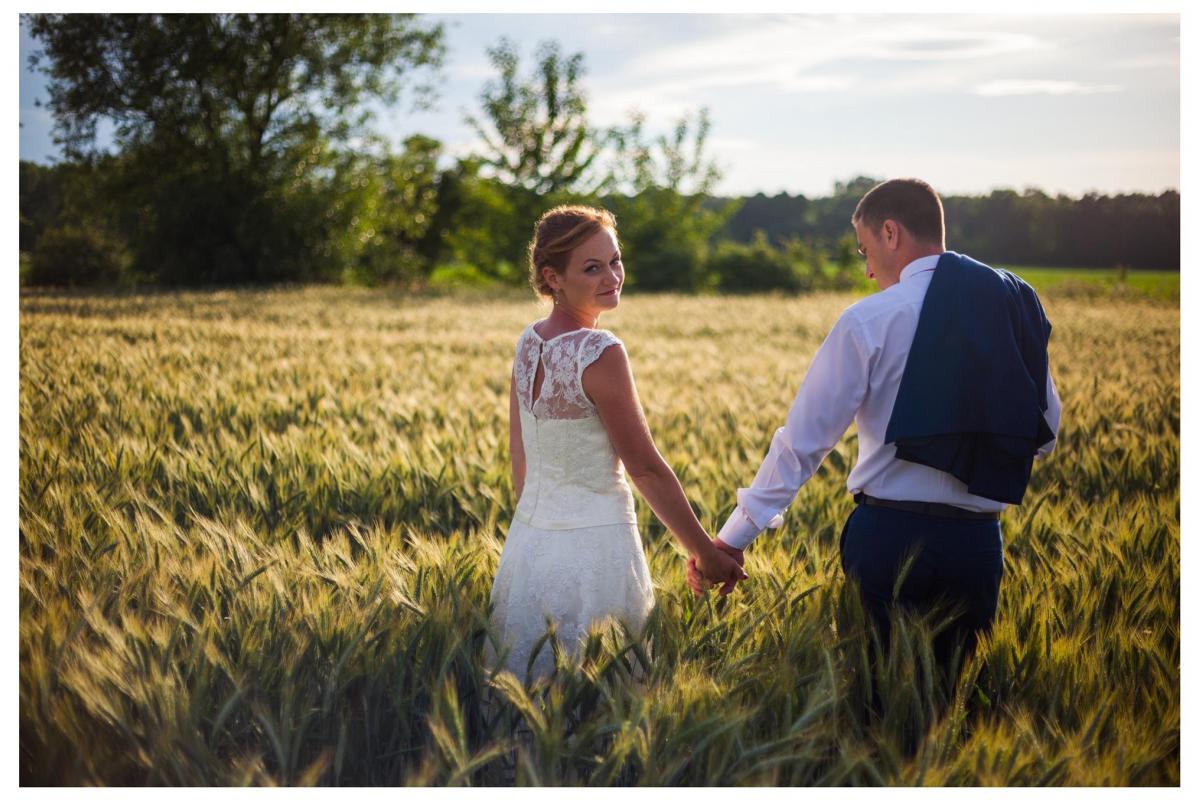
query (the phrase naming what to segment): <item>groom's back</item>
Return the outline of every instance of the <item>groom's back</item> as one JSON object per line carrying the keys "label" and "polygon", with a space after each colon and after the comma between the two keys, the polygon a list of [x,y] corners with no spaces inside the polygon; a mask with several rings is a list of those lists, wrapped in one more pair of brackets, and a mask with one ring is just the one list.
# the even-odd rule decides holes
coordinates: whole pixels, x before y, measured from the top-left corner
{"label": "groom's back", "polygon": [[917,327],[926,292],[933,274],[935,256],[928,263],[914,263],[912,271],[904,274],[901,281],[886,289],[863,298],[847,308],[838,323],[852,328],[856,336],[856,344],[862,345],[863,366],[868,369],[870,380],[868,395],[881,393],[891,383],[891,398],[894,398]]}
{"label": "groom's back", "polygon": [[886,289],[862,299],[845,310],[834,329],[852,337],[858,361],[844,368],[866,370],[866,389],[855,416],[859,449],[858,459],[846,482],[851,492],[871,490],[886,497],[907,497],[933,502],[952,502],[964,508],[983,511],[999,510],[1001,504],[966,494],[948,474],[920,464],[896,459],[894,445],[885,445],[886,433],[925,299],[939,256],[934,255],[917,260],[904,270],[898,282]]}

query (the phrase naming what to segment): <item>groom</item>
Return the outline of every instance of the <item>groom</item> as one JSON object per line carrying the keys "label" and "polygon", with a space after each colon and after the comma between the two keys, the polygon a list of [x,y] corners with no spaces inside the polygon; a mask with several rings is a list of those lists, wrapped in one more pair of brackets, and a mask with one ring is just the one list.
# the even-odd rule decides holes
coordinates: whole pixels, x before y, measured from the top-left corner
{"label": "groom", "polygon": [[[763,528],[778,528],[786,509],[853,420],[857,424],[859,457],[846,482],[856,504],[843,529],[839,546],[843,571],[853,582],[886,647],[889,636],[888,608],[894,604],[919,611],[947,601],[961,612],[934,641],[935,657],[951,687],[979,632],[989,630],[995,615],[1004,558],[999,516],[1006,505],[1021,502],[1034,456],[1045,456],[1055,445],[1061,406],[1049,372],[1046,351],[1050,328],[1033,288],[1015,276],[945,249],[943,209],[937,193],[921,179],[897,179],[878,184],[862,197],[851,219],[868,275],[881,290],[845,309],[816,353],[790,409],[750,487],[737,490],[737,505],[719,533],[716,544],[742,563],[744,550]],[[698,594],[707,583],[691,562],[688,582]],[[894,598],[894,584],[908,558],[913,559]]]}

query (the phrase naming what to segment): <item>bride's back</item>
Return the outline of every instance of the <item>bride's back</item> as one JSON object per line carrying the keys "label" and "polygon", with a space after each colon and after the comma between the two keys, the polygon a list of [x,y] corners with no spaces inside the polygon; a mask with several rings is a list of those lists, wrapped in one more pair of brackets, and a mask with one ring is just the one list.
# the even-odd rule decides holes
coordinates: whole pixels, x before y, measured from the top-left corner
{"label": "bride's back", "polygon": [[[624,471],[605,429],[582,386],[582,373],[609,346],[623,346],[618,338],[607,330],[583,328],[543,339],[531,324],[522,334],[517,345],[513,371],[519,403],[522,440],[526,463],[525,485],[514,517],[536,527],[562,529],[636,521],[632,496],[624,477]],[[542,379],[538,382],[539,365]]]}

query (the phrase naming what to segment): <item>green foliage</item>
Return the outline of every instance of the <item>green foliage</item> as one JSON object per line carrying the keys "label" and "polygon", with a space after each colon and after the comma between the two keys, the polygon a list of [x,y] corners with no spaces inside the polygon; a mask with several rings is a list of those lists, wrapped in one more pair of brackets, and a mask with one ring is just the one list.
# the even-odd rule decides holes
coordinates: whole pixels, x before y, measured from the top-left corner
{"label": "green foliage", "polygon": [[[47,283],[57,285],[81,285],[132,280],[130,273],[131,255],[126,237],[120,233],[122,220],[121,211],[108,202],[105,183],[110,179],[109,158],[98,158],[94,161],[61,163],[49,168],[30,162],[20,162],[20,248],[29,258],[29,267],[24,276],[32,283]],[[51,233],[53,240],[42,246],[42,236]],[[34,253],[41,251],[40,263],[34,268]],[[65,263],[55,264],[49,261],[61,257]],[[75,269],[87,270],[77,276],[71,274]]]}
{"label": "green foliage", "polygon": [[523,189],[537,196],[579,191],[591,176],[592,164],[598,153],[602,135],[588,126],[586,115],[586,98],[579,81],[584,75],[583,54],[564,56],[557,41],[542,42],[537,51],[537,64],[532,75],[523,79],[518,76],[519,54],[514,42],[502,38],[497,45],[487,49],[488,58],[500,76],[485,85],[480,97],[487,124],[470,114],[466,122],[482,139],[486,149],[482,162],[503,184]]}
{"label": "green foliage", "polygon": [[740,293],[759,292],[774,289],[795,292],[812,288],[811,276],[802,274],[799,264],[793,262],[784,251],[771,245],[762,231],[758,231],[749,245],[728,241],[718,242],[709,261],[709,268],[717,280],[716,288],[721,292]]}
{"label": "green foliage", "polygon": [[436,209],[439,175],[436,163],[442,148],[435,140],[422,136],[412,136],[405,140],[403,152],[393,154],[385,142],[376,142],[382,154],[374,155],[362,151],[341,153],[330,192],[335,198],[331,216],[342,223],[329,231],[335,243],[332,249],[342,264],[344,283],[374,285],[397,282],[413,283],[429,272],[429,266],[418,250],[432,222]]}
{"label": "green foliage", "polygon": [[[31,34],[45,47],[30,59],[49,76],[49,106],[55,117],[56,138],[71,160],[97,157],[95,133],[100,120],[114,120],[117,157],[109,162],[107,201],[120,207],[128,220],[123,230],[134,252],[137,271],[163,283],[221,283],[327,279],[342,270],[328,234],[340,222],[331,206],[339,199],[329,189],[336,151],[365,130],[367,100],[395,101],[409,71],[441,65],[441,27],[427,28],[402,15],[213,14],[178,15],[126,14],[34,14],[27,17]],[[378,261],[368,257],[367,274],[382,269]],[[417,87],[418,99],[430,93],[425,84]]]}
{"label": "green foliage", "polygon": [[852,232],[848,232],[837,240],[833,257],[835,268],[840,272],[849,273],[862,266],[857,251],[857,242],[856,237]]}
{"label": "green foliage", "polygon": [[772,245],[763,231],[756,231],[749,245],[727,240],[717,241],[707,262],[707,268],[715,283],[715,288],[722,293],[748,293],[778,290],[793,293],[813,291],[844,291],[848,289],[866,289],[871,287],[862,274],[861,264],[854,249],[853,236],[840,240],[832,262],[828,262],[819,246],[796,239],[787,239],[778,247]]}
{"label": "green foliage", "polygon": [[41,233],[58,222],[63,209],[67,166],[45,166],[22,160],[19,164],[19,248],[22,253],[32,251]]}
{"label": "green foliage", "polygon": [[[249,167],[288,170],[288,150],[302,149],[323,135],[344,140],[364,122],[363,102],[375,98],[394,104],[408,69],[440,65],[444,48],[440,25],[428,28],[415,24],[412,15],[204,14],[28,14],[30,34],[44,45],[30,60],[51,78],[47,87],[58,136],[69,157],[94,152],[96,125],[105,117],[117,121],[117,145],[157,142],[200,143],[200,150],[220,147],[222,157]],[[417,88],[425,96],[431,91],[427,85]]]}
{"label": "green foliage", "polygon": [[567,201],[603,204],[616,214],[624,254],[639,265],[628,279],[631,289],[689,291],[712,287],[714,281],[705,266],[709,240],[736,208],[736,203],[717,211],[704,203],[720,173],[704,156],[704,145],[711,125],[705,109],[693,120],[685,114],[670,134],[647,140],[644,115],[634,112],[628,124],[602,133],[587,125],[585,97],[577,82],[584,72],[582,54],[564,57],[554,41],[541,44],[535,74],[523,79],[518,76],[519,60],[515,45],[504,39],[487,53],[500,77],[487,85],[480,97],[489,127],[473,116],[467,119],[482,139],[487,153],[481,159],[460,161],[453,219],[446,241],[453,260],[476,265],[481,272],[511,282],[524,282],[528,245],[536,218],[550,207]]}
{"label": "green foliage", "polygon": [[[1078,199],[1062,195],[1052,197],[1034,188],[1019,192],[1000,188],[982,196],[943,196],[948,247],[992,263],[1105,267],[1128,266],[1134,270],[1174,268],[1180,263],[1180,194],[1176,191],[1166,191],[1158,195],[1134,194],[1103,196],[1088,194]],[[760,194],[747,199],[721,230],[721,236],[748,243],[755,230],[764,230],[776,246],[791,237],[812,240],[830,251],[846,231],[852,211],[863,194],[879,181],[861,176],[847,182],[838,182],[831,196],[810,198],[782,193],[770,198]],[[715,197],[710,203],[717,207],[724,201]]]}
{"label": "green foliage", "polygon": [[494,279],[471,265],[459,263],[441,266],[437,268],[430,274],[428,283],[430,287],[437,289],[464,287],[472,287],[481,288],[493,285]]}
{"label": "green foliage", "polygon": [[128,261],[128,256],[121,242],[101,229],[66,226],[47,230],[40,235],[31,255],[24,282],[32,286],[84,286],[116,283],[122,276]]}
{"label": "green foliage", "polygon": [[[548,682],[528,686],[484,667],[488,595],[514,502],[507,453],[508,377],[515,337],[536,311],[528,298],[411,298],[395,291],[310,287],[282,290],[107,296],[29,292],[20,300],[19,767],[21,785],[885,785],[1050,786],[1178,785],[1180,778],[1180,311],[1177,304],[1117,296],[1102,304],[1049,288],[1041,296],[1055,327],[1050,356],[1065,409],[1057,449],[1036,465],[1026,502],[1004,513],[1005,567],[996,626],[960,679],[956,703],[940,713],[938,690],[924,682],[929,621],[901,618],[892,657],[875,666],[885,705],[880,716],[865,713],[870,646],[861,611],[838,566],[838,532],[853,506],[844,487],[856,447],[853,431],[841,440],[792,505],[782,528],[764,534],[746,553],[752,581],[724,600],[689,595],[681,553],[642,500],[637,513],[658,604],[642,636],[603,626]],[[793,297],[632,296],[604,320],[629,347],[651,430],[709,531],[719,526],[758,465],[821,339],[854,294]]]}
{"label": "green foliage", "polygon": [[480,161],[468,159],[460,161],[452,177],[454,182],[453,213],[447,215],[444,233],[445,252],[452,263],[469,264],[483,274],[511,284],[523,282],[526,273],[527,245],[532,236],[537,217],[535,199],[526,191],[479,175]]}
{"label": "green foliage", "polygon": [[670,190],[649,188],[632,197],[606,197],[606,204],[616,217],[623,256],[634,268],[628,272],[626,280],[628,287],[636,290],[688,292],[706,288],[708,284],[705,262],[708,247],[707,236],[710,232],[710,225],[705,225],[706,220],[693,218],[687,215],[688,199]]}
{"label": "green foliage", "polygon": [[[29,61],[47,74],[56,138],[69,160],[53,168],[21,163],[19,228],[21,252],[29,254],[50,228],[87,230],[129,254],[123,276],[134,282],[191,285],[294,282],[425,285],[438,265],[450,268],[439,274],[518,285],[526,282],[527,248],[537,217],[554,205],[571,201],[606,206],[616,214],[625,255],[638,267],[629,276],[629,289],[686,292],[865,288],[848,234],[850,213],[875,179],[862,176],[836,184],[832,197],[715,198],[718,167],[703,151],[711,127],[706,110],[684,115],[666,135],[648,136],[640,111],[612,130],[599,130],[588,123],[582,53],[566,54],[555,41],[540,44],[531,71],[522,73],[517,45],[503,38],[486,53],[497,73],[480,94],[481,114],[466,116],[484,151],[440,170],[441,144],[425,136],[410,137],[398,153],[370,128],[372,101],[395,105],[403,87],[424,107],[433,95],[432,83],[413,78],[442,66],[443,29],[406,15],[298,14],[30,14],[21,18],[42,48]],[[949,246],[990,262],[1125,265],[1133,271],[1179,264],[1179,194],[1066,197],[998,189],[985,197],[946,197]],[[115,124],[115,153],[100,153],[94,135],[102,120]],[[43,264],[36,272],[69,283],[68,267]],[[102,269],[78,279],[87,283],[115,273]]]}
{"label": "green foliage", "polygon": [[579,82],[585,71],[582,54],[564,55],[556,41],[545,41],[538,47],[536,65],[530,75],[521,77],[519,52],[513,41],[503,39],[486,53],[499,75],[487,83],[479,96],[484,116],[467,115],[466,122],[481,138],[485,154],[460,160],[456,173],[457,185],[445,240],[450,260],[474,265],[481,273],[511,284],[524,283],[527,271],[527,249],[537,217],[553,206],[565,202],[596,202],[594,192],[603,182],[593,164],[604,146],[604,135],[587,124],[585,95]]}
{"label": "green foliage", "polygon": [[1146,296],[1159,300],[1179,304],[1181,295],[1179,270],[1145,270],[1129,271],[1123,276],[1118,270],[1106,269],[1083,269],[1052,267],[1033,267],[1005,266],[1039,290],[1052,289],[1056,295],[1101,301],[1117,298],[1134,298]]}
{"label": "green foliage", "polygon": [[611,185],[629,193],[606,196],[604,203],[616,216],[624,256],[637,266],[626,278],[630,288],[654,291],[692,291],[712,288],[715,277],[705,265],[709,241],[737,208],[735,203],[718,210],[705,205],[704,201],[721,174],[715,164],[706,158],[704,147],[710,128],[707,110],[702,108],[694,120],[688,114],[678,120],[671,134],[648,140],[644,130],[645,116],[634,112],[627,127],[615,129],[611,135],[614,148]]}

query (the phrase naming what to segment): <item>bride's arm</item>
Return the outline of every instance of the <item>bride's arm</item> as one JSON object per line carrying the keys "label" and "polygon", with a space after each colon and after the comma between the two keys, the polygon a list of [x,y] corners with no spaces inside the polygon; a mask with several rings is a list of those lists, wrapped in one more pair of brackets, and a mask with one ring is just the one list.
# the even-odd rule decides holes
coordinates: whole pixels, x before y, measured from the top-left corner
{"label": "bride's arm", "polygon": [[519,500],[522,494],[526,470],[526,466],[521,427],[519,407],[519,403],[514,375],[510,382],[509,427],[509,441],[512,478],[515,500]]}
{"label": "bride's arm", "polygon": [[697,519],[675,474],[656,448],[644,416],[625,349],[619,346],[608,348],[582,372],[582,386],[594,404],[616,452],[630,478],[658,517],[688,551],[697,558],[705,575],[719,581],[740,577],[743,573],[734,560],[718,550]]}

